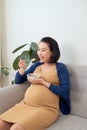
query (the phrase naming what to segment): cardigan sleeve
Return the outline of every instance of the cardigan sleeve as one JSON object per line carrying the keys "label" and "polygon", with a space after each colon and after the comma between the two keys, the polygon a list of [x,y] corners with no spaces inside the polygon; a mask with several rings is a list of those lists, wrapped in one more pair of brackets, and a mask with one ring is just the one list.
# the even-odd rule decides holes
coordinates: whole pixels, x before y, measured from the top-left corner
{"label": "cardigan sleeve", "polygon": [[27,69],[23,75],[20,74],[18,70],[15,76],[15,83],[17,84],[24,83],[27,79],[27,74],[32,73],[33,73],[35,69],[38,65],[43,64],[39,62],[38,62],[34,63],[34,64],[30,66],[31,67]]}
{"label": "cardigan sleeve", "polygon": [[70,88],[70,82],[69,73],[66,67],[63,63],[58,63],[57,68],[57,72],[59,79],[60,83],[59,87],[58,85],[51,84],[49,88],[52,92],[65,99],[68,99],[69,98]]}
{"label": "cardigan sleeve", "polygon": [[65,65],[61,63],[58,63],[57,66],[57,73],[59,78],[60,84],[59,86],[51,84],[49,88],[53,93],[57,94],[60,98],[59,103],[60,111],[65,115],[69,114],[71,109],[70,96],[70,78],[69,73]]}

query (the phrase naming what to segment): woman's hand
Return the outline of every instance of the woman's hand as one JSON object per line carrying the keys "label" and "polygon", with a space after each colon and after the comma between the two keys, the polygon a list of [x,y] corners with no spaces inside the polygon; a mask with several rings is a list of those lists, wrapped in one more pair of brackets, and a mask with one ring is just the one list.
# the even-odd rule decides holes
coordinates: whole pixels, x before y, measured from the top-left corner
{"label": "woman's hand", "polygon": [[28,79],[27,77],[28,81],[34,84],[41,84],[43,80],[42,78],[34,78],[32,79],[28,77]]}
{"label": "woman's hand", "polygon": [[27,78],[27,80],[33,84],[41,84],[48,88],[49,88],[50,84],[51,83],[49,83],[42,78],[30,79],[32,78]]}
{"label": "woman's hand", "polygon": [[19,69],[20,67],[19,72],[22,76],[23,75],[26,69],[26,64],[25,60],[20,59],[19,64],[18,62]]}

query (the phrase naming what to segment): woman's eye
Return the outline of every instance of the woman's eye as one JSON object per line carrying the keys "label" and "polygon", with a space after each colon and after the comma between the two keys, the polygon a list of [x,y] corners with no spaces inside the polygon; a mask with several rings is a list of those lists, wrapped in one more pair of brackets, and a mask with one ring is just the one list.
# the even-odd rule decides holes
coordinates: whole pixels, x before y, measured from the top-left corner
{"label": "woman's eye", "polygon": [[45,49],[43,50],[38,49],[37,51],[43,51],[41,52],[46,51]]}
{"label": "woman's eye", "polygon": [[41,50],[44,51],[46,50]]}

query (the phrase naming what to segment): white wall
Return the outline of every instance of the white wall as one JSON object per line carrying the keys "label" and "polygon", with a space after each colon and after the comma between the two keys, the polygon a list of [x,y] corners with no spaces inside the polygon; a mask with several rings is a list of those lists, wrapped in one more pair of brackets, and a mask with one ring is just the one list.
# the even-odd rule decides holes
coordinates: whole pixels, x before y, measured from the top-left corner
{"label": "white wall", "polygon": [[[0,69],[1,67],[1,20],[0,22]],[[0,2],[0,19],[1,17],[1,0]],[[1,71],[0,73],[0,88],[1,86]]]}
{"label": "white wall", "polygon": [[87,0],[3,0],[3,27],[3,45],[2,49],[4,49],[3,53],[4,55],[3,60],[4,64],[8,65],[8,66],[12,67],[12,63],[14,58],[16,57],[12,53],[12,52],[15,48],[23,43],[32,41],[39,42],[42,37],[45,36],[50,36],[54,38],[58,41],[60,47],[61,53],[61,57],[60,61],[64,62],[65,63],[74,64],[87,65],[87,59],[86,61],[87,53]]}

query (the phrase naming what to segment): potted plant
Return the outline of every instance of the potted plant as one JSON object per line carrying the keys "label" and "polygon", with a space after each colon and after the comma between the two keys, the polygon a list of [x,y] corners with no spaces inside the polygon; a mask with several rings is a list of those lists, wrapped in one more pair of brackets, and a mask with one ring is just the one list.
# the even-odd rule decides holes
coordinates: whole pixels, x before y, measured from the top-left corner
{"label": "potted plant", "polygon": [[36,62],[38,59],[37,53],[38,45],[36,42],[31,42],[30,44],[28,43],[22,45],[18,47],[14,50],[13,51],[12,53],[14,53],[18,51],[26,46],[28,49],[23,50],[21,53],[21,54],[18,55],[13,62],[13,68],[14,70],[18,70],[19,68],[18,63],[20,59],[22,59],[26,61],[27,67],[31,61],[34,62]]}
{"label": "potted plant", "polygon": [[[20,52],[19,54],[14,60],[12,65],[14,70],[15,70],[15,71],[19,69],[18,63],[20,59],[22,59],[26,61],[27,67],[31,62],[35,62],[38,61],[37,51],[38,47],[38,44],[35,42],[31,42],[30,44],[28,43],[23,44],[15,49],[15,50],[12,51],[13,54],[20,50],[21,50],[21,54]],[[9,67],[3,66],[1,66],[0,69],[1,76],[2,75],[8,76],[10,71],[11,71]],[[14,80],[13,81],[12,79],[11,84],[14,84]],[[22,49],[22,48],[24,48],[23,52]],[[26,46],[27,49],[25,49]]]}
{"label": "potted plant", "polygon": [[2,87],[3,83],[4,80],[4,83],[6,78],[4,79],[3,80],[4,76],[9,76],[10,70],[10,68],[6,66],[1,66],[0,69],[0,87]]}
{"label": "potted plant", "polygon": [[5,75],[8,76],[9,74],[10,68],[9,68],[5,66],[1,66],[0,71],[0,73]]}

